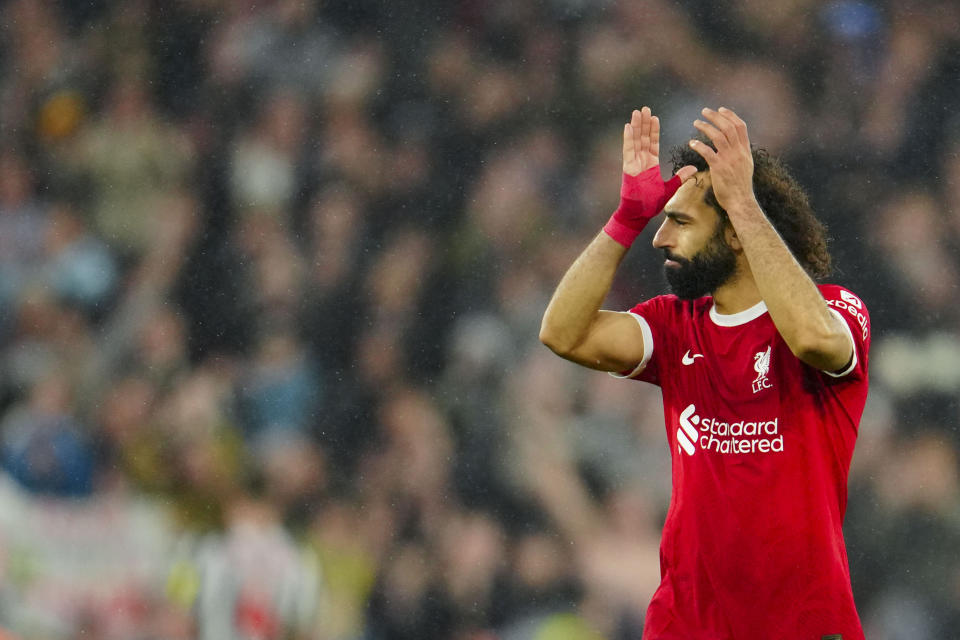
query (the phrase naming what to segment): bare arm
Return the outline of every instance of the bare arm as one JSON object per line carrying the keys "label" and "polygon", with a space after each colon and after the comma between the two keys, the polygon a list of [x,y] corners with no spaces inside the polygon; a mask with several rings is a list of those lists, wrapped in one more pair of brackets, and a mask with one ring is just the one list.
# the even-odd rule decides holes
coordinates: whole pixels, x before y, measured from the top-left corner
{"label": "bare arm", "polygon": [[593,240],[567,271],[557,288],[544,314],[540,334],[541,341],[560,356],[587,367],[609,371],[621,371],[632,368],[643,360],[643,338],[639,324],[630,315],[599,310],[610,289],[615,272],[628,249],[601,232]]}
{"label": "bare arm", "polygon": [[851,361],[853,345],[842,321],[833,314],[814,283],[797,262],[756,202],[728,213],[742,245],[758,288],[778,331],[796,356],[811,366],[827,371],[838,371]]}
{"label": "bare arm", "polygon": [[[639,323],[628,314],[601,311],[600,306],[610,290],[615,272],[628,248],[601,231],[567,271],[551,299],[543,318],[540,334],[541,341],[562,357],[591,368],[609,371],[621,371],[634,368],[644,358],[643,335]],[[634,177],[647,170],[659,167],[659,120],[645,107],[632,113],[631,122],[624,126],[623,156],[623,174]],[[696,171],[694,167],[685,167],[678,172],[681,181],[690,178]],[[655,215],[662,204],[650,206],[650,216]],[[654,179],[663,187],[657,175]]]}
{"label": "bare arm", "polygon": [[727,212],[747,259],[756,285],[779,332],[793,353],[805,363],[824,371],[837,371],[849,363],[853,353],[853,345],[842,321],[833,314],[814,283],[799,264],[757,203],[752,186],[753,163],[746,125],[733,111],[721,107],[719,111],[704,109],[703,114],[710,122],[695,121],[695,126],[713,141],[716,151],[700,141],[692,141],[691,146],[707,160],[716,199]]}

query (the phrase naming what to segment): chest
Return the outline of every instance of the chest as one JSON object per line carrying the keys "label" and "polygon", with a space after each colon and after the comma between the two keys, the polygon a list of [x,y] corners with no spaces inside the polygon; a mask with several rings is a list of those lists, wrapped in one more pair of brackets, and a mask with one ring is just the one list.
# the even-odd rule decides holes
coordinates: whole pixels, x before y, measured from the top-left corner
{"label": "chest", "polygon": [[668,353],[663,354],[667,362],[661,362],[671,381],[669,385],[691,402],[699,402],[701,406],[736,407],[739,412],[754,406],[778,410],[782,396],[802,390],[802,366],[770,322],[757,321],[745,327],[690,326],[680,333]]}
{"label": "chest", "polygon": [[677,334],[660,361],[669,438],[676,457],[675,471],[690,481],[702,472],[709,478],[721,468],[731,482],[740,473],[754,474],[778,468],[787,460],[802,460],[817,437],[816,421],[806,420],[819,395],[814,387],[816,374],[794,356],[771,322],[761,319],[743,327],[692,326]]}

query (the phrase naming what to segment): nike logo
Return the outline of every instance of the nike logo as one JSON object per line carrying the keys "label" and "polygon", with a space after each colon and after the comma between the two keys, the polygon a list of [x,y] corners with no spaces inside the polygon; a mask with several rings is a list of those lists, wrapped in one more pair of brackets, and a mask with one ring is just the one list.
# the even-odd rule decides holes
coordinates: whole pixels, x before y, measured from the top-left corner
{"label": "nike logo", "polygon": [[703,354],[696,353],[691,356],[689,349],[683,356],[681,361],[685,365],[690,365],[694,363],[697,357],[704,357]]}

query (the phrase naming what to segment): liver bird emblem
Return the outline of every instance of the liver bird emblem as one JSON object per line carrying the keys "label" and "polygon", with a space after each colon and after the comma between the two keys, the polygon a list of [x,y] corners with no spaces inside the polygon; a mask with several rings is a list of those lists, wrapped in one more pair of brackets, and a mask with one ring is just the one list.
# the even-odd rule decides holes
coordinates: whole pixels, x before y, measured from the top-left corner
{"label": "liver bird emblem", "polygon": [[771,353],[771,348],[769,345],[766,351],[755,353],[755,361],[754,368],[758,375],[757,379],[765,378],[769,372]]}
{"label": "liver bird emblem", "polygon": [[766,350],[755,354],[755,359],[754,368],[758,375],[752,384],[753,393],[757,393],[761,390],[771,388],[771,384],[767,378],[770,369],[771,349],[770,345]]}

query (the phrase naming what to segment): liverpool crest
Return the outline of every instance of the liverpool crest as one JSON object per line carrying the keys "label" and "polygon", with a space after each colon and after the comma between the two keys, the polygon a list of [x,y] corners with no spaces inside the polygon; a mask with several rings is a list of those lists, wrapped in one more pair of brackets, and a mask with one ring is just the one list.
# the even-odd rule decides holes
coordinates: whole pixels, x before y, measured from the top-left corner
{"label": "liverpool crest", "polygon": [[771,388],[772,386],[768,379],[768,375],[770,367],[771,353],[771,347],[769,346],[765,351],[757,352],[754,357],[755,359],[754,366],[757,376],[752,384],[753,393],[755,394],[764,389]]}

